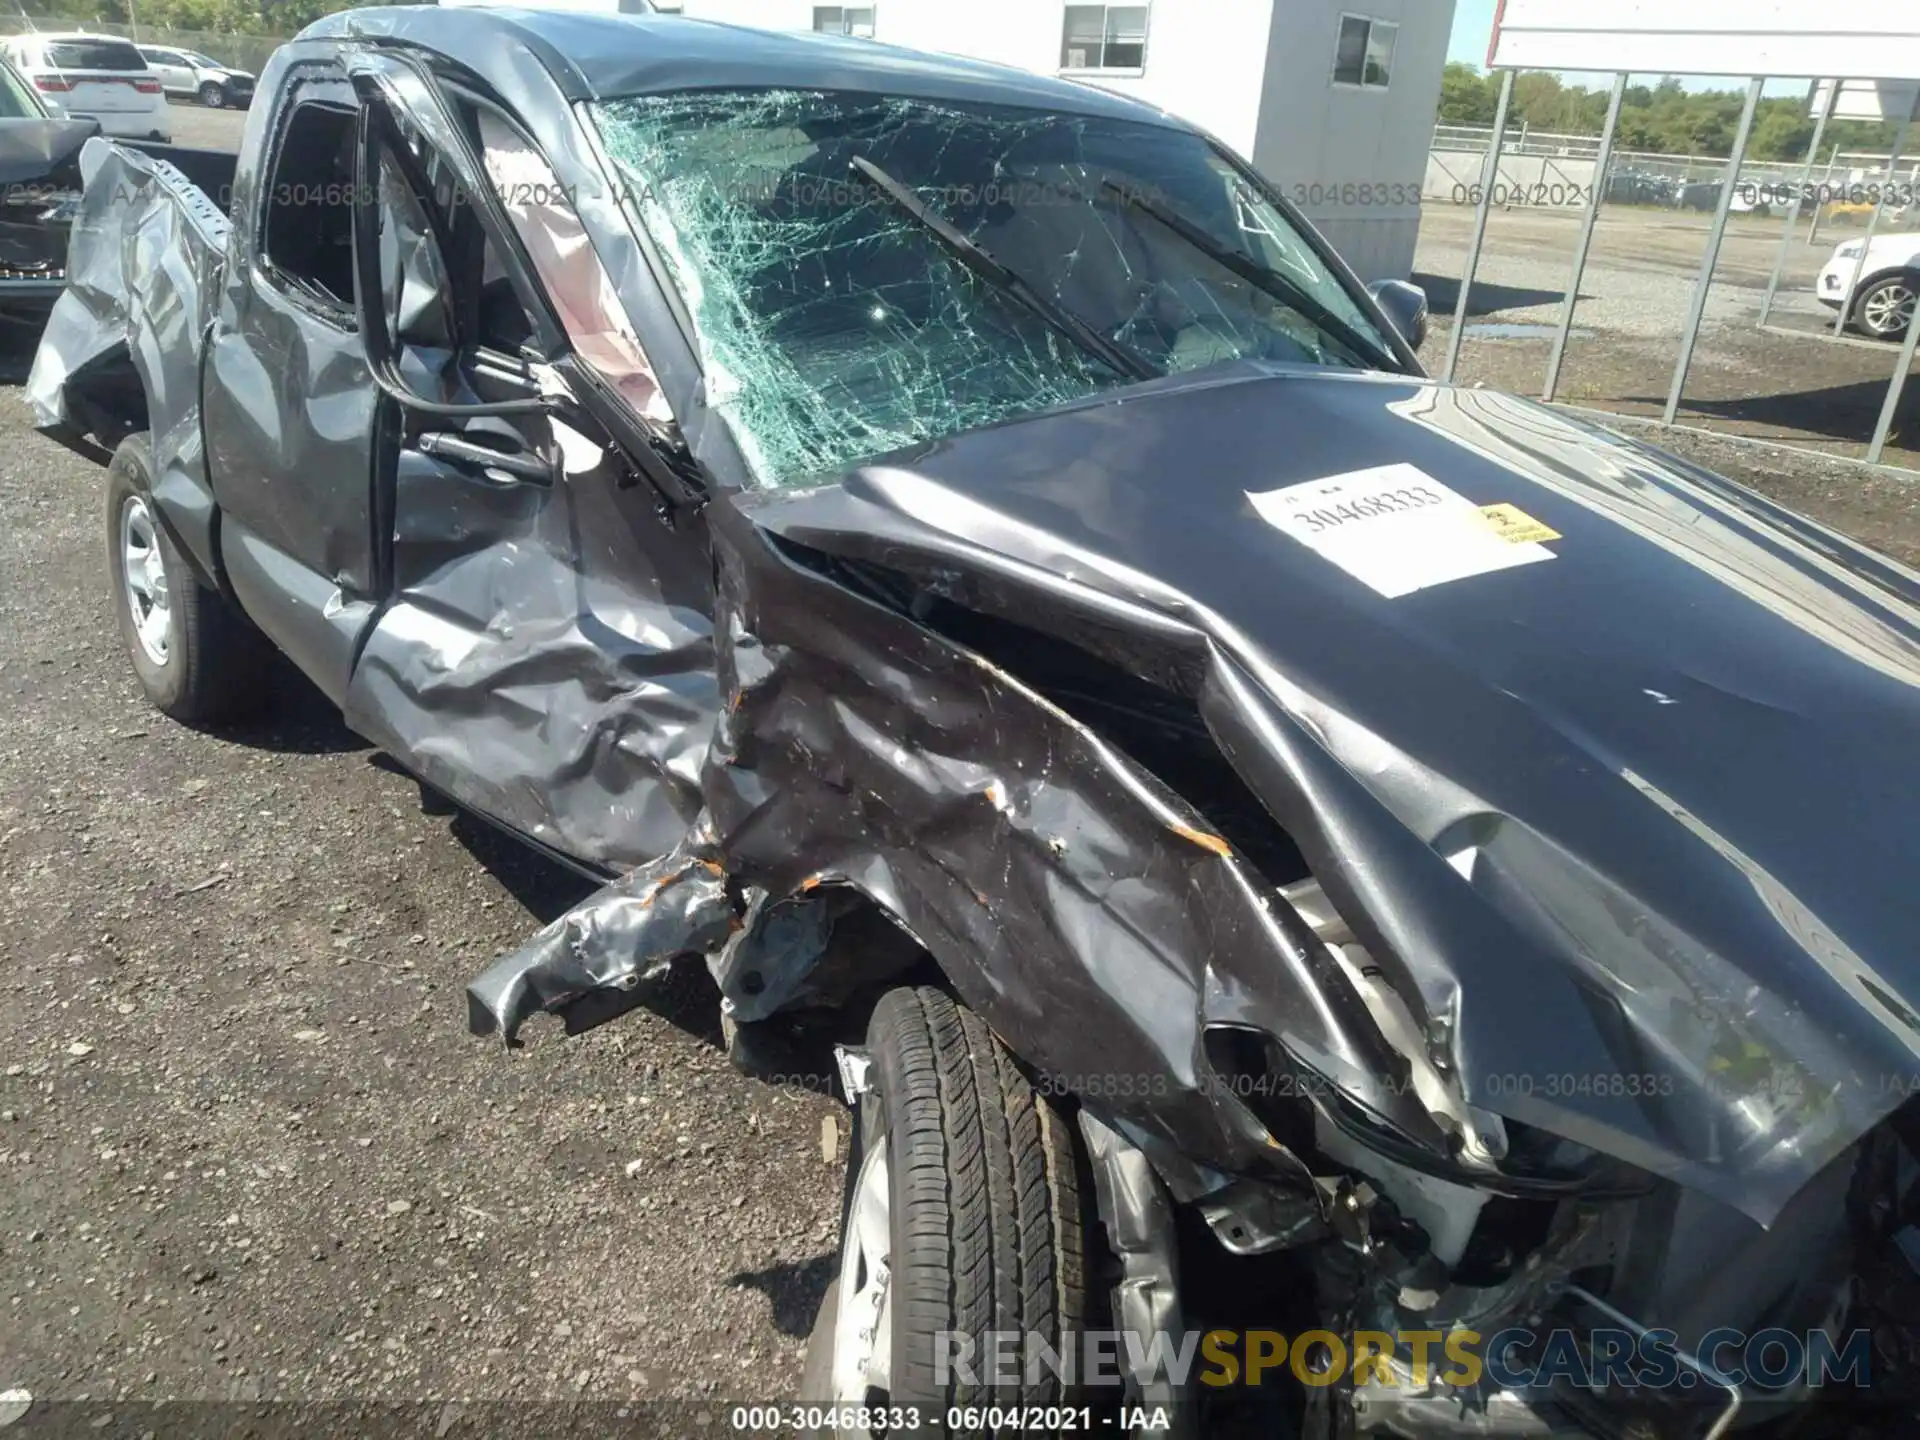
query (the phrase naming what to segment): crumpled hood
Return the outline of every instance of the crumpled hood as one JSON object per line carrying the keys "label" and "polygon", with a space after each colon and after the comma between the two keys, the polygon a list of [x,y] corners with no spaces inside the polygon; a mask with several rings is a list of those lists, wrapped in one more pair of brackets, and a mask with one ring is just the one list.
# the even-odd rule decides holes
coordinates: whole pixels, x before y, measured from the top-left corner
{"label": "crumpled hood", "polygon": [[[1239,368],[952,439],[855,473],[830,492],[836,510],[868,513],[896,556],[920,548],[995,569],[1060,577],[1200,639],[1214,660],[1199,705],[1224,753],[1285,826],[1422,1019],[1431,1052],[1453,1068],[1469,1104],[1556,1132],[1713,1193],[1766,1222],[1811,1174],[1911,1094],[1920,1065],[1920,893],[1913,867],[1920,765],[1920,578],[1719,478],[1514,397],[1386,378]],[[1371,585],[1263,516],[1287,487],[1392,465],[1397,483],[1430,483],[1505,513],[1514,544],[1544,547],[1532,563],[1468,574],[1401,595],[1392,577]],[[827,549],[848,548],[805,495],[751,504],[763,529]]]}

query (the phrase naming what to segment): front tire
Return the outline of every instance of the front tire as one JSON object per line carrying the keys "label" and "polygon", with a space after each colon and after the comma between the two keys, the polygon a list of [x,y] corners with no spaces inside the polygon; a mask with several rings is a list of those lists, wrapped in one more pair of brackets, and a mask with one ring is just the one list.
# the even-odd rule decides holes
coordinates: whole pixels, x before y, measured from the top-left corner
{"label": "front tire", "polygon": [[[950,1406],[1044,1406],[1076,1403],[1078,1393],[1044,1365],[1026,1370],[1029,1336],[1078,1364],[1078,1341],[1088,1322],[1087,1234],[1079,1158],[1069,1120],[1033,1088],[981,1019],[936,989],[891,990],[876,1007],[868,1032],[870,1088],[861,1100],[843,1230],[841,1270],[823,1305],[809,1352],[806,1399],[846,1406],[869,1404],[918,1411],[921,1434],[945,1435]],[[1008,1348],[1019,1383],[995,1385],[989,1346],[996,1333],[1014,1336]]]}
{"label": "front tire", "polygon": [[153,464],[148,436],[141,432],[122,441],[109,463],[106,506],[108,574],[119,627],[140,686],[153,706],[177,721],[207,723],[233,718],[255,708],[266,688],[263,682],[270,652],[263,638],[214,591],[201,583],[164,528],[152,500]]}
{"label": "front tire", "polygon": [[1902,342],[1916,315],[1916,297],[1920,295],[1920,277],[1912,274],[1896,274],[1883,277],[1862,288],[1855,310],[1855,322],[1861,332],[1878,341]]}
{"label": "front tire", "polygon": [[224,108],[227,103],[227,94],[225,88],[220,83],[210,81],[200,86],[199,97],[202,104],[208,108],[217,109]]}

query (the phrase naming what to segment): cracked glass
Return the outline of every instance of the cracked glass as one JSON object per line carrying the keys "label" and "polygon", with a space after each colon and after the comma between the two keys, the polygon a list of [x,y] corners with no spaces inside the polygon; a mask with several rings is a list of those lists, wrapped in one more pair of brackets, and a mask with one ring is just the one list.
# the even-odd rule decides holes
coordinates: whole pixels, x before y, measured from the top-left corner
{"label": "cracked glass", "polygon": [[[659,248],[694,324],[710,405],[727,421],[761,484],[794,485],[824,479],[858,462],[1135,383],[1140,374],[1176,373],[1246,359],[1349,368],[1391,360],[1391,347],[1284,215],[1200,135],[1160,125],[1026,109],[852,93],[745,90],[652,95],[591,106],[621,188]],[[1352,334],[1343,340],[1142,208],[1171,213],[1212,246],[1301,290],[1380,357],[1356,355]],[[1038,294],[1040,306],[1026,305],[855,163],[864,160]],[[1128,370],[1036,312],[1050,304],[1124,351]]]}

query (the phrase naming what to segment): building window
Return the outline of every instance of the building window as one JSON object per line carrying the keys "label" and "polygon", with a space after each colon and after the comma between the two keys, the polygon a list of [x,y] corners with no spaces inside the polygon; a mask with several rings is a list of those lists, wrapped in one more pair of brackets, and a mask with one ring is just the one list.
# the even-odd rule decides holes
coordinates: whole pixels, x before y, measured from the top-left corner
{"label": "building window", "polygon": [[1144,69],[1149,7],[1144,5],[1093,5],[1066,5],[1061,64],[1062,70],[1113,70],[1138,72]]}
{"label": "building window", "polygon": [[814,6],[813,11],[813,29],[817,32],[847,35],[863,38],[873,38],[875,34],[875,7]]}
{"label": "building window", "polygon": [[1344,15],[1341,21],[1333,78],[1335,85],[1384,88],[1389,86],[1399,25],[1362,16]]}

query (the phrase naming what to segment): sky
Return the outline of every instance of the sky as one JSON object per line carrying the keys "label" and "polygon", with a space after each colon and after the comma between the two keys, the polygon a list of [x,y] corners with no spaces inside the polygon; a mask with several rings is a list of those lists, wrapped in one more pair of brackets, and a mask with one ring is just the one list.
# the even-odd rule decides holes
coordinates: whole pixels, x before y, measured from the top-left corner
{"label": "sky", "polygon": [[[1464,61],[1484,70],[1498,0],[1456,0],[1454,27],[1448,53],[1449,61]],[[1743,83],[1736,79],[1682,76],[1682,84],[1689,91],[1743,89]],[[1764,93],[1770,96],[1806,93],[1806,81],[1797,79],[1770,81]],[[1565,81],[1592,89],[1606,89],[1610,82],[1608,77],[1582,73],[1560,72]]]}
{"label": "sky", "polygon": [[1462,60],[1484,68],[1497,0],[1456,0],[1454,29],[1448,55],[1448,60]]}

